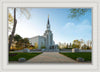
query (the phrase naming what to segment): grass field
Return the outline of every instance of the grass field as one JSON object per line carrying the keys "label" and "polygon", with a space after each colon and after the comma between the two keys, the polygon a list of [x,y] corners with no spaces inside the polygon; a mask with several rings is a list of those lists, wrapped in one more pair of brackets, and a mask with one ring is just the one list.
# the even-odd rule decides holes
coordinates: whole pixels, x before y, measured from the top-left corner
{"label": "grass field", "polygon": [[18,61],[19,58],[26,58],[26,60],[27,60],[40,54],[42,53],[9,53],[9,61]]}
{"label": "grass field", "polygon": [[75,60],[77,59],[75,58],[81,57],[85,59],[85,61],[91,61],[92,57],[92,53],[90,52],[81,52],[77,53],[59,53],[62,54]]}

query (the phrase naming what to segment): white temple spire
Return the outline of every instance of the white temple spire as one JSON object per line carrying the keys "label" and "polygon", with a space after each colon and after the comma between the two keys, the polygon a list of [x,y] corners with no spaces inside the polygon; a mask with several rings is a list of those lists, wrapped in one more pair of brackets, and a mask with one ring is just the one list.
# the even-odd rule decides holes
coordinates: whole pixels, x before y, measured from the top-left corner
{"label": "white temple spire", "polygon": [[49,18],[49,14],[48,17],[47,26],[47,30],[50,30],[50,25]]}

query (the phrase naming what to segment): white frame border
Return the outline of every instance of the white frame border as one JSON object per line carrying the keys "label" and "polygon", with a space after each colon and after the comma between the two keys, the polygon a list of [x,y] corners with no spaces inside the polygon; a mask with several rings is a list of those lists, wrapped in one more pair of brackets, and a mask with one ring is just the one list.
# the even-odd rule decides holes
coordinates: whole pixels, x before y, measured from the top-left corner
{"label": "white frame border", "polygon": [[[2,63],[2,69],[5,70],[19,70],[17,69],[22,70],[26,70],[24,69],[33,70],[72,70],[70,69],[75,70],[79,70],[83,69],[85,70],[89,70],[93,69],[91,70],[97,69],[97,8],[97,4],[95,3],[33,3],[35,4],[31,3],[22,3],[24,4],[20,3],[18,3],[14,2],[16,3],[10,2],[2,2],[3,10],[2,9],[3,13],[2,11],[3,17],[2,15],[3,21],[3,41],[2,39],[3,45],[3,50],[2,54],[3,54],[2,60],[3,58]],[[25,66],[25,64],[23,65],[16,65],[18,66],[14,65],[7,65],[7,52],[8,54],[7,49],[7,7],[33,7],[31,6],[36,7],[55,7],[53,6],[58,7],[63,7],[67,6],[68,7],[72,7],[73,4],[73,7],[80,7],[78,6],[83,7],[93,7],[93,39],[94,43],[93,44],[93,48],[96,48],[96,49],[93,49],[93,65],[75,65],[77,64],[73,65],[68,65],[70,66],[66,65],[68,66],[64,65],[63,66],[61,65],[56,64],[58,65],[50,65],[52,64],[48,65],[35,65],[34,69],[33,66],[34,65],[29,65]]]}

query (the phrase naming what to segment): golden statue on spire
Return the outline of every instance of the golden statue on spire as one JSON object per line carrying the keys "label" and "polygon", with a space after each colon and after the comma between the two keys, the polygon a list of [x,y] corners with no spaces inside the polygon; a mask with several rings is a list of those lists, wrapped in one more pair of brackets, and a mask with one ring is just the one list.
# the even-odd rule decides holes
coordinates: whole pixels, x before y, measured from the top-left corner
{"label": "golden statue on spire", "polygon": [[48,13],[48,17],[49,19],[49,15]]}

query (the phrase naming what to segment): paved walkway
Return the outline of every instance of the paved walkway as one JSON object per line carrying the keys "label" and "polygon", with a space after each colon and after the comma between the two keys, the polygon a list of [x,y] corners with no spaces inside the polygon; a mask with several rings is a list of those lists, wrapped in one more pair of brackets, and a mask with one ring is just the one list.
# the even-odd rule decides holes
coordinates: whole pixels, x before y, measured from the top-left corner
{"label": "paved walkway", "polygon": [[59,52],[45,52],[35,57],[30,59],[31,60],[29,60],[24,63],[78,63],[76,61],[70,58],[58,53]]}

